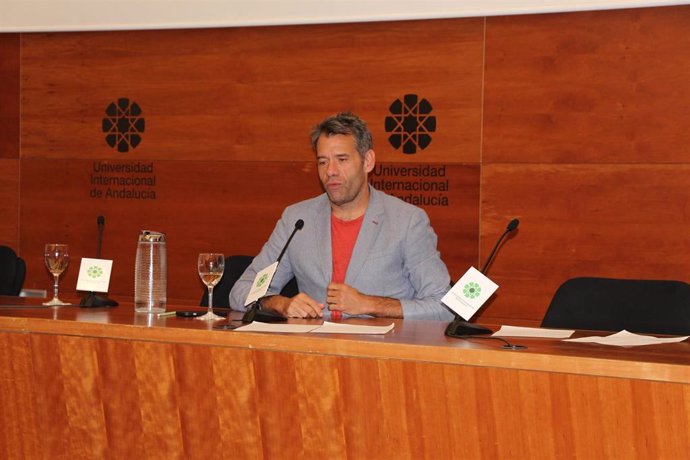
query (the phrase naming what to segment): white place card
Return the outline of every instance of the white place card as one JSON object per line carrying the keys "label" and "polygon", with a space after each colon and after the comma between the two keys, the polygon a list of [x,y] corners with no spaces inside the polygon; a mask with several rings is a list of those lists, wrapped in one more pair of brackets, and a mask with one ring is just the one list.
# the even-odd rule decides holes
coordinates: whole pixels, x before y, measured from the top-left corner
{"label": "white place card", "polygon": [[107,293],[108,291],[113,261],[111,260],[87,258],[82,258],[78,278],[76,290],[80,291],[97,292]]}
{"label": "white place card", "polygon": [[278,262],[274,262],[273,264],[258,272],[253,282],[252,286],[245,302],[245,306],[246,306],[259,299],[264,296],[267,292],[273,277],[278,266]]}
{"label": "white place card", "polygon": [[473,316],[498,288],[498,285],[491,280],[474,267],[470,267],[467,271],[446,294],[441,301],[468,322]]}

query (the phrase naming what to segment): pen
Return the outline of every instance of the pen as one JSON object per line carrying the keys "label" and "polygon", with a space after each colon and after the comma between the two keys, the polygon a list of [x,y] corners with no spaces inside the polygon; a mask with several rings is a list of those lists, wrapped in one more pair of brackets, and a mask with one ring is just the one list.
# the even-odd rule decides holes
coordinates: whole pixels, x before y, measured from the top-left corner
{"label": "pen", "polygon": [[172,316],[176,314],[176,311],[165,311],[167,312],[159,313],[157,315],[158,318]]}

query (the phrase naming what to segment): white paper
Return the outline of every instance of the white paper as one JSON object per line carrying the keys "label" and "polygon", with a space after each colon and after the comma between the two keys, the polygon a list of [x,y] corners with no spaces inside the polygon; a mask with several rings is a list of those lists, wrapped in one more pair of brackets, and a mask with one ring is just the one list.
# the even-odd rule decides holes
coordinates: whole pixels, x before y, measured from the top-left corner
{"label": "white paper", "polygon": [[340,323],[336,323],[324,321],[323,325],[318,328],[310,331],[314,333],[328,333],[361,334],[384,334],[390,331],[394,328],[394,322],[386,326],[373,326],[359,325]]}
{"label": "white paper", "polygon": [[491,336],[498,337],[522,337],[545,338],[549,338],[562,339],[571,337],[575,330],[555,329],[549,329],[526,327],[506,326],[504,325],[496,332]]}
{"label": "white paper", "polygon": [[467,271],[444,296],[441,301],[464,319],[468,322],[476,312],[490,297],[499,286],[474,267],[470,267]]}
{"label": "white paper", "polygon": [[589,342],[607,345],[627,347],[632,346],[650,345],[657,344],[682,342],[690,337],[690,336],[664,338],[660,338],[652,336],[642,335],[631,333],[625,330],[624,330],[609,336],[601,337],[594,336],[572,339],[567,339],[564,341],[577,342]]}
{"label": "white paper", "polygon": [[82,258],[81,261],[76,290],[80,291],[99,292],[105,293],[108,292],[110,278],[113,261],[111,260],[87,258]]}
{"label": "white paper", "polygon": [[264,296],[268,290],[273,277],[278,266],[278,262],[277,261],[257,273],[249,293],[245,302],[245,306],[246,306],[259,299]]}
{"label": "white paper", "polygon": [[265,323],[257,321],[253,321],[252,323],[234,329],[234,331],[243,332],[269,332],[292,333],[307,333],[321,326],[319,325],[289,324],[285,323]]}
{"label": "white paper", "polygon": [[311,325],[299,324],[273,323],[266,323],[255,321],[247,325],[237,328],[233,331],[246,332],[268,332],[291,333],[326,333],[349,334],[384,334],[390,331],[394,328],[394,322],[386,326],[366,326],[349,324],[326,322],[322,324]]}

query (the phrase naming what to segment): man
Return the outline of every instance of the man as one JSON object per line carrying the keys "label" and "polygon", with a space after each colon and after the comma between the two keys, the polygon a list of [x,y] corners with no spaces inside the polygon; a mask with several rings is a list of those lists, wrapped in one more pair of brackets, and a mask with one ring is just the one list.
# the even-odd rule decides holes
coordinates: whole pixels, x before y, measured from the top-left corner
{"label": "man", "polygon": [[[455,316],[439,301],[449,288],[450,277],[436,247],[437,238],[424,211],[399,199],[376,190],[368,184],[368,174],[374,169],[375,157],[371,135],[364,121],[352,113],[339,113],[324,120],[315,127],[311,135],[312,148],[316,155],[318,175],[326,193],[286,208],[268,241],[231,291],[230,304],[233,309],[243,311],[246,298],[257,273],[276,261],[298,220],[304,220],[304,226],[295,235],[279,264],[267,295],[262,301],[262,307],[290,317],[316,318],[325,316],[364,315],[383,317],[450,320]],[[301,293],[291,298],[278,295],[281,289],[295,275]]]}

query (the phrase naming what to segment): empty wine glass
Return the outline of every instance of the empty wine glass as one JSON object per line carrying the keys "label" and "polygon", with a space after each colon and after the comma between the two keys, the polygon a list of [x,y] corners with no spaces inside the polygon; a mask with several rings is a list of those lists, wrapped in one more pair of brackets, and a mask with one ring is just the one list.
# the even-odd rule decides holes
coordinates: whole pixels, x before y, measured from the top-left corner
{"label": "empty wine glass", "polygon": [[71,305],[58,299],[58,280],[61,273],[66,269],[69,264],[69,249],[67,244],[45,244],[44,257],[46,266],[54,278],[54,296],[52,300],[43,303],[42,305],[51,306]]}
{"label": "empty wine glass", "polygon": [[213,313],[213,287],[219,282],[223,275],[224,269],[224,255],[216,253],[200,253],[198,257],[198,272],[202,281],[208,288],[208,313],[195,318],[202,320],[219,320],[224,318]]}

